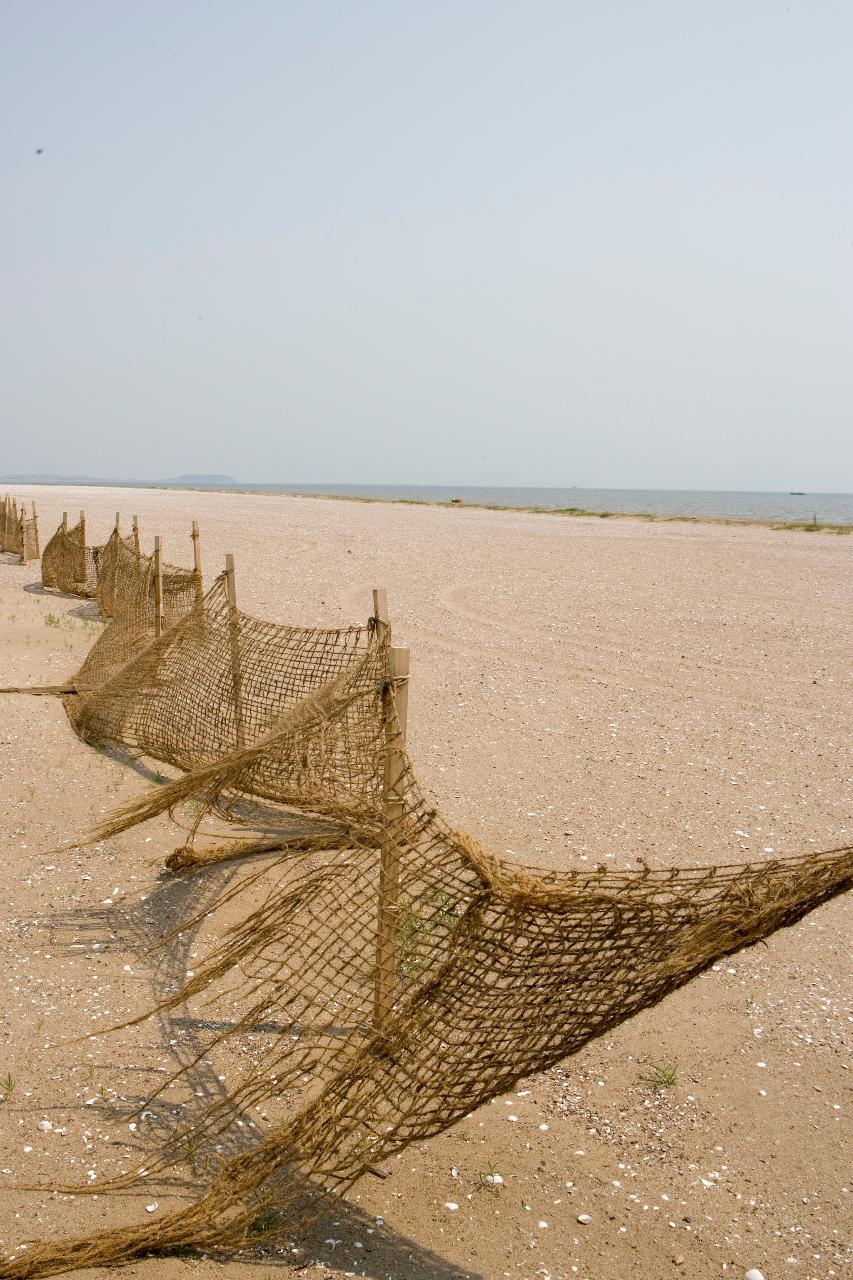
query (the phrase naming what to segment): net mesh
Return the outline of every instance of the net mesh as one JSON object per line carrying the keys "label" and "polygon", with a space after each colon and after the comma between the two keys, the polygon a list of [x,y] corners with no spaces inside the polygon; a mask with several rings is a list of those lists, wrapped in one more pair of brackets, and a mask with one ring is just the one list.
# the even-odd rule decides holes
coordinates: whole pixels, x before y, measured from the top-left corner
{"label": "net mesh", "polygon": [[85,540],[85,523],[82,519],[70,529],[63,522],[45,546],[41,562],[43,586],[69,594],[79,595],[88,598],[96,598],[98,591],[98,564],[102,548],[87,546]]}
{"label": "net mesh", "polygon": [[[168,862],[183,877],[228,858],[236,874],[204,908],[218,941],[153,1013],[186,1012],[207,1028],[201,1054],[213,1052],[227,1040],[252,1046],[237,1086],[185,1112],[134,1173],[84,1190],[150,1193],[160,1180],[184,1187],[185,1203],[156,1219],[71,1240],[36,1243],[0,1265],[0,1276],[38,1276],[187,1247],[235,1247],[298,1227],[380,1161],[445,1129],[523,1077],[553,1065],[682,985],[722,956],[786,926],[853,883],[853,848],[750,865],[658,870],[539,873],[498,859],[444,822],[420,789],[402,740],[389,629],[373,625],[330,631],[275,626],[236,610],[222,576],[202,599],[194,576],[175,569],[166,628],[155,638],[150,566],[142,567],[133,587],[114,592],[114,616],[75,679],[79,692],[68,704],[76,729],[90,741],[117,741],[187,771],[110,816],[90,836],[102,841],[169,810],[185,824],[187,837]],[[185,1065],[160,1088],[192,1089]]]}
{"label": "net mesh", "polygon": [[24,503],[18,508],[16,500],[5,497],[0,502],[0,551],[18,555],[24,563],[39,558],[39,542],[37,518],[34,504],[31,515],[27,515]]}
{"label": "net mesh", "polygon": [[0,507],[0,549],[5,552],[16,553],[19,549],[17,545],[19,520],[16,500],[5,496]]}

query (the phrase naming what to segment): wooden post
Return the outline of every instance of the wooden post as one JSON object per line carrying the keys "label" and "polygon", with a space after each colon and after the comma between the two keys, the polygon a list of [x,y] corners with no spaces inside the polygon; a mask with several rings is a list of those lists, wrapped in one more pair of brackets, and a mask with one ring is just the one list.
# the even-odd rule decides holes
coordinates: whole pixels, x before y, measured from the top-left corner
{"label": "wooden post", "polygon": [[[381,848],[374,1003],[374,1022],[380,1027],[392,1014],[395,987],[400,869],[400,835],[405,806],[405,749],[407,724],[410,651],[408,647],[391,645],[389,649],[389,679],[385,694],[385,726],[386,748],[383,799],[383,835]],[[389,627],[386,592],[377,589],[374,593],[374,608],[378,634],[382,637]]]}
{"label": "wooden post", "polygon": [[26,544],[27,540],[26,531],[26,526],[27,522],[24,503],[22,499],[17,536],[20,546],[21,564],[27,564],[27,549]]}
{"label": "wooden post", "polygon": [[154,543],[154,587],[155,625],[155,637],[160,637],[164,628],[163,605],[162,564],[161,541],[160,536],[155,536]]}
{"label": "wooden post", "polygon": [[373,617],[378,636],[381,638],[389,626],[389,620],[387,596],[387,590],[374,588],[372,593],[373,597],[374,612]]}
{"label": "wooden post", "polygon": [[139,531],[138,516],[134,515],[132,518],[132,531],[134,540],[136,557],[139,559],[141,555],[140,548]]}
{"label": "wooden post", "polygon": [[62,530],[63,534],[67,534],[68,528],[68,512],[64,510],[62,517]]}
{"label": "wooden post", "polygon": [[115,531],[120,534],[120,512],[115,512]]}
{"label": "wooden post", "polygon": [[81,509],[79,523],[81,540],[80,553],[80,562],[78,568],[78,582],[85,583],[86,579],[86,525],[85,512]]}
{"label": "wooden post", "polygon": [[202,566],[200,546],[200,536],[198,522],[193,519],[191,536],[193,544],[194,569],[195,579],[196,603],[200,605],[203,598],[203,587]]}
{"label": "wooden post", "polygon": [[245,747],[245,738],[242,697],[242,679],[239,644],[239,622],[237,614],[236,586],[234,560],[233,554],[229,553],[226,556],[226,588],[229,611],[229,632],[234,703],[235,733],[237,750]]}
{"label": "wooden post", "polygon": [[33,530],[34,536],[35,552],[36,558],[40,558],[40,543],[38,521],[35,501],[33,500],[31,505]]}

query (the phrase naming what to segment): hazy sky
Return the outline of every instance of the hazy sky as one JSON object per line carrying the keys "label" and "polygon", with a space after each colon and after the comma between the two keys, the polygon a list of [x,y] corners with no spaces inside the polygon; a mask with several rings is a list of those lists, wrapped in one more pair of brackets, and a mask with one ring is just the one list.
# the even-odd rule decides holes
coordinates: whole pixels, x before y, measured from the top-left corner
{"label": "hazy sky", "polygon": [[853,3],[793,2],[462,0],[204,0],[0,0],[0,434],[0,469],[156,478],[194,470],[262,481],[853,490]]}

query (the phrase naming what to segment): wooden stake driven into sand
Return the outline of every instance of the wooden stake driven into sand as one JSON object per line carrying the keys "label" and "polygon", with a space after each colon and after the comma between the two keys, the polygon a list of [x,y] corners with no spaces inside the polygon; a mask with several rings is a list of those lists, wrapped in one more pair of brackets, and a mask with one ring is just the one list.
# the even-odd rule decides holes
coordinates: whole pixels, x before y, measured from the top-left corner
{"label": "wooden stake driven into sand", "polygon": [[242,677],[240,661],[239,636],[239,620],[237,612],[235,569],[233,554],[227,552],[225,574],[227,599],[229,611],[229,631],[232,679],[234,700],[235,734],[237,750],[242,750],[245,745],[245,737],[242,698]]}
{"label": "wooden stake driven into sand", "polygon": [[63,510],[62,517],[62,531],[64,535],[67,534],[68,528],[68,512]]}
{"label": "wooden stake driven into sand", "polygon": [[35,555],[37,559],[40,555],[40,546],[38,522],[36,507],[35,501],[33,499],[31,508],[32,512],[32,522],[34,535]]}
{"label": "wooden stake driven into sand", "polygon": [[138,516],[134,514],[132,518],[132,532],[134,540],[136,557],[139,559],[141,555],[139,535],[139,531]]}
{"label": "wooden stake driven into sand", "polygon": [[[386,757],[383,802],[384,814],[384,834],[381,851],[374,1006],[374,1022],[380,1027],[392,1014],[395,984],[400,870],[399,825],[404,811],[405,795],[405,746],[406,740],[410,651],[408,647],[391,645],[389,652],[389,685],[385,692],[385,717]],[[375,625],[380,638],[389,628],[387,594],[383,588],[373,591]]]}
{"label": "wooden stake driven into sand", "polygon": [[155,637],[160,637],[163,630],[163,593],[161,539],[159,535],[154,538],[154,584],[155,606]]}
{"label": "wooden stake driven into sand", "polygon": [[199,526],[197,521],[193,520],[191,538],[192,536],[194,562],[196,601],[200,605],[203,598],[203,582]]}
{"label": "wooden stake driven into sand", "polygon": [[24,503],[22,499],[21,510],[16,532],[17,540],[20,544],[21,564],[27,564],[27,536],[26,529],[27,521]]}
{"label": "wooden stake driven into sand", "polygon": [[86,582],[86,525],[85,512],[81,509],[79,522],[80,534],[80,560],[78,576],[78,580],[81,584]]}
{"label": "wooden stake driven into sand", "polygon": [[115,514],[115,523],[114,527],[116,532],[120,534],[120,527],[121,513],[117,511]]}

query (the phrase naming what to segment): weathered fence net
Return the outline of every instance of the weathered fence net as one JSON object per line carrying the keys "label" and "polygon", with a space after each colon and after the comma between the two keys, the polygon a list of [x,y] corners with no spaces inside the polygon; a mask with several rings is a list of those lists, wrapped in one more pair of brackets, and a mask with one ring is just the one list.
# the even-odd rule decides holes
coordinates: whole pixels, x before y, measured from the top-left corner
{"label": "weathered fence net", "polygon": [[39,542],[37,520],[34,503],[31,516],[27,514],[24,502],[18,509],[16,500],[7,497],[0,500],[0,551],[19,555],[24,563],[39,558]]}
{"label": "weathered fence net", "polygon": [[18,539],[19,519],[16,500],[6,496],[0,504],[0,551],[14,553],[19,550],[17,545]]}
{"label": "weathered fence net", "polygon": [[123,537],[115,527],[108,540],[100,550],[97,566],[97,598],[101,615],[111,618],[122,611],[122,604],[132,600],[138,587],[140,578],[150,559],[141,555],[137,532]]}
{"label": "weathered fence net", "polygon": [[159,640],[154,640],[154,600],[150,574],[142,579],[130,600],[96,643],[74,680],[79,695],[68,704],[77,731],[88,740],[120,743],[185,769],[220,759],[238,746],[254,743],[281,717],[338,676],[367,648],[368,626],[325,631],[281,626],[255,619],[228,605],[224,574],[199,602],[194,574],[169,568],[162,578],[166,626]]}
{"label": "weathered fence net", "polygon": [[[853,884],[853,848],[749,865],[627,872],[539,873],[499,860],[445,824],[420,789],[407,755],[392,779],[388,770],[390,745],[400,744],[387,629],[320,631],[272,626],[236,611],[220,578],[202,601],[183,594],[183,613],[151,644],[147,587],[116,617],[79,672],[72,715],[87,738],[119,741],[189,771],[107,818],[91,837],[105,839],[168,810],[187,815],[188,838],[170,861],[190,876],[214,860],[252,853],[218,901],[230,923],[183,984],[155,1012],[184,1008],[210,1028],[205,1053],[234,1038],[254,1045],[237,1086],[184,1121],[126,1177],[73,1191],[151,1192],[159,1179],[183,1180],[185,1203],[151,1220],[77,1239],[36,1243],[0,1264],[1,1276],[40,1276],[188,1247],[237,1247],[298,1227],[318,1211],[322,1202],[410,1143],[439,1133],[524,1076],[543,1070],[667,995],[726,954],[764,938]],[[391,957],[392,999],[383,1012],[377,997]],[[137,640],[124,631],[121,614],[134,616]],[[294,832],[294,813],[314,824]],[[167,1086],[186,1085],[183,1068]],[[251,1033],[264,1026],[263,1048]]]}
{"label": "weathered fence net", "polygon": [[85,535],[85,523],[82,519],[75,526],[68,528],[63,522],[45,546],[41,562],[43,587],[90,598],[98,597],[98,563],[103,547],[86,546]]}

